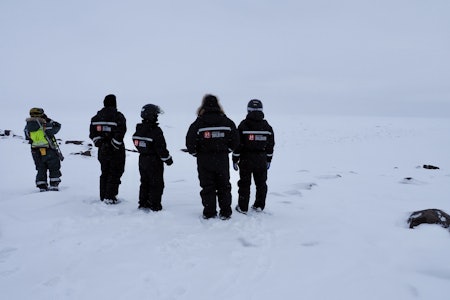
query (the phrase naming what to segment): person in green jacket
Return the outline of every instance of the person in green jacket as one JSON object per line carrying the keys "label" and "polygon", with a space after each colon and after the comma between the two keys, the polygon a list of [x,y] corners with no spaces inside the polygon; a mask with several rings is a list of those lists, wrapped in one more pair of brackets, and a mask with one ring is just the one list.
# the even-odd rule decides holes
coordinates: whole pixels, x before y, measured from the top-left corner
{"label": "person in green jacket", "polygon": [[[31,146],[31,151],[37,172],[36,179],[36,185],[40,190],[41,192],[50,190],[53,191],[59,191],[58,187],[61,181],[60,177],[62,176],[60,169],[61,167],[60,158],[58,151],[59,149],[54,135],[58,133],[61,127],[61,124],[47,117],[42,108],[31,108],[29,113],[30,117],[26,119],[26,125],[24,130],[25,136]],[[47,180],[47,173],[48,171],[49,182]]]}

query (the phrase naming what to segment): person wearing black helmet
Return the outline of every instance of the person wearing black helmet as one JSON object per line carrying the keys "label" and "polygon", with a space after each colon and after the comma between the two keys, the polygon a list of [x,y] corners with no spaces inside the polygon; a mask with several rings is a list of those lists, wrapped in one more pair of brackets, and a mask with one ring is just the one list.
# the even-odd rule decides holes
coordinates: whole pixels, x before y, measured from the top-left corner
{"label": "person wearing black helmet", "polygon": [[232,210],[231,206],[232,200],[229,167],[229,155],[239,143],[239,138],[235,123],[226,116],[215,95],[206,94],[204,97],[201,105],[197,112],[197,118],[190,126],[186,136],[186,151],[197,158],[197,167],[200,184],[202,189],[200,193],[202,200],[203,208],[203,219],[213,218],[217,216],[216,201],[218,202],[220,210],[219,215],[221,219],[225,220],[230,218],[232,214]]}
{"label": "person wearing black helmet", "polygon": [[112,94],[105,96],[103,103],[104,107],[91,119],[90,130],[90,138],[98,149],[98,159],[101,165],[100,188],[100,200],[108,204],[116,204],[119,187],[125,166],[125,148],[123,140],[126,130],[126,120],[123,114],[117,110],[116,96]]}
{"label": "person wearing black helmet", "polygon": [[275,142],[273,129],[264,118],[262,101],[254,99],[247,104],[247,117],[239,124],[238,129],[240,137],[240,144],[234,152],[232,156],[233,162],[233,167],[236,171],[239,170],[240,179],[238,182],[238,203],[235,210],[246,215],[249,207],[251,178],[253,177],[256,188],[255,200],[252,209],[259,211],[264,210],[266,202],[267,189],[267,172],[271,164]]}
{"label": "person wearing black helmet", "polygon": [[[24,131],[26,139],[28,140],[31,146],[31,152],[37,170],[36,181],[36,185],[40,190],[41,192],[49,190],[54,191],[58,191],[58,186],[61,181],[60,177],[62,175],[60,171],[61,165],[57,150],[56,140],[53,136],[58,133],[61,127],[61,124],[47,117],[42,108],[35,108],[30,109],[30,117],[26,119],[26,125]],[[47,170],[49,177],[49,185],[47,181]]]}
{"label": "person wearing black helmet", "polygon": [[165,163],[169,166],[173,164],[173,160],[167,149],[166,143],[163,132],[158,123],[158,115],[163,113],[159,106],[152,104],[148,104],[142,107],[141,112],[142,122],[136,125],[136,130],[132,137],[134,145],[140,154],[139,159],[140,184],[139,199],[139,209],[158,211],[162,210],[162,196],[164,188],[164,183],[163,176]]}

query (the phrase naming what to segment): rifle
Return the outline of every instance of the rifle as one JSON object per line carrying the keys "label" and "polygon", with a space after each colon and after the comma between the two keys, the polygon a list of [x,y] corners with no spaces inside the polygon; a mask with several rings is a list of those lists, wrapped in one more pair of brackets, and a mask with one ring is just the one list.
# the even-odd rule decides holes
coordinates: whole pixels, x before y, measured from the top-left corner
{"label": "rifle", "polygon": [[43,130],[44,134],[45,137],[49,144],[52,149],[56,150],[58,157],[61,160],[59,161],[63,161],[64,159],[64,157],[61,151],[56,139],[53,135],[50,138],[47,134],[43,126],[39,120],[40,119],[36,119],[41,129]]}
{"label": "rifle", "polygon": [[53,136],[49,139],[47,135],[45,134],[46,137],[50,144],[52,144],[54,149],[55,149],[57,153],[60,160],[61,161],[65,160],[64,159],[64,157],[61,151],[58,143],[55,137]]}

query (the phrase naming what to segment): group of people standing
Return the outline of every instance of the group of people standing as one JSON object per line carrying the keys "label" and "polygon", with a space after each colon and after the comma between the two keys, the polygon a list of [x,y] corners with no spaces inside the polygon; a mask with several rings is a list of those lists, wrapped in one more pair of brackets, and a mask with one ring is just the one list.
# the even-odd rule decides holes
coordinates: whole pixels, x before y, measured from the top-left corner
{"label": "group of people standing", "polygon": [[[190,126],[186,135],[186,149],[182,149],[196,158],[198,174],[201,190],[200,194],[203,206],[203,218],[208,219],[218,217],[225,220],[232,216],[232,205],[229,154],[232,153],[233,170],[239,171],[238,192],[239,198],[235,210],[246,215],[249,209],[251,180],[252,176],[256,187],[255,200],[251,208],[258,212],[264,210],[267,192],[267,173],[272,159],[275,142],[273,129],[264,117],[262,101],[254,99],[248,103],[246,118],[236,127],[235,123],[227,117],[216,96],[207,93],[203,98],[201,105],[197,111],[197,118]],[[139,209],[158,211],[162,209],[162,196],[164,188],[164,164],[170,166],[174,162],[167,148],[163,132],[158,123],[158,115],[163,112],[158,105],[148,104],[141,109],[142,122],[136,125],[136,130],[132,137],[134,145],[139,153],[140,188],[139,193]],[[98,159],[101,165],[100,186],[100,200],[110,204],[117,204],[117,197],[125,165],[125,147],[123,139],[127,130],[125,117],[117,108],[116,96],[111,94],[104,97],[104,106],[91,120],[89,137],[98,149]],[[32,108],[25,130],[25,134],[31,145],[33,157],[37,170],[36,185],[43,191],[49,190],[47,183],[47,170],[49,170],[50,186],[58,186],[60,179],[60,162],[49,163],[59,156],[53,155],[54,148],[51,143],[45,144],[36,143],[31,125],[37,109],[43,114],[43,109]],[[57,133],[61,125],[45,116],[47,120],[43,121],[43,141]],[[54,129],[49,131],[47,123]],[[41,148],[46,148],[46,154],[42,152]],[[219,207],[219,214],[217,210],[217,202]]]}

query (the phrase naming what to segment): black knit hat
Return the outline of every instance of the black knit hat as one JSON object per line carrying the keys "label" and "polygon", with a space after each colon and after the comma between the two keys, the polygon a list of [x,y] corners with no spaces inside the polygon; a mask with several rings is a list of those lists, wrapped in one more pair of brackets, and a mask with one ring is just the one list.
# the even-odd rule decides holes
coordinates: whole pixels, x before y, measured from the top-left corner
{"label": "black knit hat", "polygon": [[110,94],[106,96],[104,100],[104,106],[107,107],[112,107],[116,108],[117,106],[116,100],[116,96],[112,94]]}
{"label": "black knit hat", "polygon": [[247,106],[247,110],[248,112],[255,111],[263,111],[263,106],[261,101],[257,99],[252,99],[254,100],[250,100]]}
{"label": "black knit hat", "polygon": [[204,96],[203,101],[203,108],[219,108],[218,100],[216,96],[209,94],[208,94]]}

